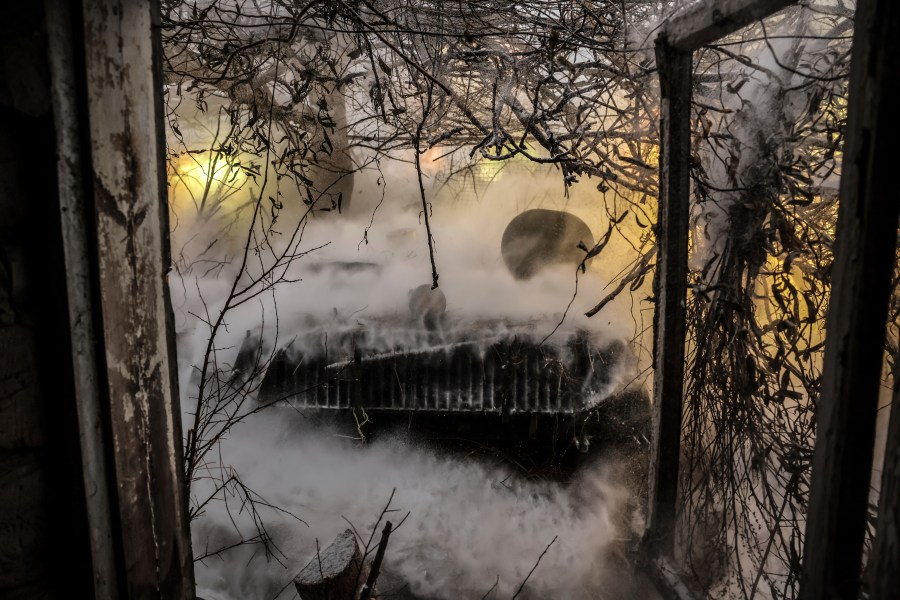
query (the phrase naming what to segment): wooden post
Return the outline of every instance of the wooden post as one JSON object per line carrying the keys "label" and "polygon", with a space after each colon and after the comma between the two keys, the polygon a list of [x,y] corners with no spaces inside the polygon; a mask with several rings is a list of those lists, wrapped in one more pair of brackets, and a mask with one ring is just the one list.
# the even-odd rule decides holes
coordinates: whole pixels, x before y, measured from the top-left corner
{"label": "wooden post", "polygon": [[105,424],[99,354],[103,352],[97,343],[99,327],[93,297],[96,269],[92,264],[93,224],[89,222],[83,175],[87,158],[83,152],[80,92],[78,59],[76,39],[81,39],[72,10],[72,3],[44,0],[54,120],[56,136],[57,171],[61,225],[65,262],[66,283],[79,436],[87,513],[95,597],[116,600],[120,594],[115,554],[113,505],[110,500],[112,487],[107,455],[109,441]]}
{"label": "wooden post", "polygon": [[645,545],[655,555],[671,555],[674,547],[684,379],[685,341],[685,313],[689,223],[690,163],[690,119],[692,52],[759,19],[764,18],[796,2],[796,0],[718,0],[697,3],[678,13],[666,23],[656,41],[656,54],[661,94],[660,117],[660,176],[659,203],[656,230],[658,254],[654,287],[656,301],[654,317],[654,377],[652,443],[650,469],[650,497]]}
{"label": "wooden post", "polygon": [[895,166],[896,132],[900,130],[897,107],[893,105],[900,92],[900,39],[897,34],[900,8],[895,0],[861,0],[857,5],[850,85],[848,130],[845,147],[830,305],[826,323],[827,337],[817,418],[817,437],[813,462],[800,597],[808,600],[857,598],[867,509],[878,396],[891,277],[894,266],[900,204],[897,197]]}
{"label": "wooden post", "polygon": [[737,31],[753,22],[769,16],[797,2],[797,0],[708,0],[704,2],[699,2],[680,12],[667,22],[665,29],[669,46],[684,51],[692,51]]}
{"label": "wooden post", "polygon": [[656,230],[658,254],[654,287],[656,300],[654,318],[654,373],[652,443],[650,471],[650,498],[647,530],[644,538],[654,552],[671,555],[673,550],[681,434],[685,347],[685,312],[688,248],[689,210],[690,113],[692,52],[673,49],[668,43],[667,36],[663,33],[656,41],[657,65],[660,73],[661,117],[660,187]]}
{"label": "wooden post", "polygon": [[90,153],[85,182],[96,231],[96,276],[102,336],[102,397],[108,402],[117,508],[117,542],[120,548],[126,598],[194,598],[193,571],[182,465],[180,414],[174,366],[174,345],[167,280],[168,232],[162,129],[162,83],[158,63],[158,2],[134,2],[130,0],[83,0],[84,85]]}
{"label": "wooden post", "polygon": [[870,560],[871,567],[869,571],[872,577],[869,583],[869,600],[890,600],[895,598],[900,587],[900,382],[895,380],[888,434],[885,451],[884,464],[878,508],[878,514],[874,544]]}

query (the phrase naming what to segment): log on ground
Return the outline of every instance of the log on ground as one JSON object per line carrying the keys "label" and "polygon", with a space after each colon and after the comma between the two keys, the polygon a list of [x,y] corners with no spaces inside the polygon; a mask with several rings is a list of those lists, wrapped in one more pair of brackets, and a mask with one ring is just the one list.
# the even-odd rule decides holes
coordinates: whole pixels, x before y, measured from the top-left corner
{"label": "log on ground", "polygon": [[362,585],[367,579],[367,567],[364,562],[362,553],[352,531],[348,529],[341,534],[325,549],[317,553],[294,580],[295,587],[302,600],[355,600]]}

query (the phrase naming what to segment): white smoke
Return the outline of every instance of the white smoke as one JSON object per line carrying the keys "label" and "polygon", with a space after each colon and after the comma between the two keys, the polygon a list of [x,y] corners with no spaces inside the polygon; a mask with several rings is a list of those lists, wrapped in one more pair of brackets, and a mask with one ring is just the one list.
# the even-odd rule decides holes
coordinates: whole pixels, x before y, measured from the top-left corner
{"label": "white smoke", "polygon": [[[511,597],[549,543],[556,539],[527,583],[530,598],[629,598],[633,584],[620,554],[641,523],[630,501],[631,493],[611,461],[586,471],[569,485],[532,482],[502,466],[442,456],[429,448],[413,446],[398,436],[361,447],[330,432],[312,429],[303,417],[279,407],[237,428],[224,446],[222,459],[236,468],[247,485],[261,492],[267,502],[289,511],[307,523],[274,511],[264,512],[275,542],[286,555],[282,562],[266,561],[258,547],[238,548],[220,558],[209,558],[197,566],[198,594],[207,600],[274,598],[314,555],[317,542],[323,548],[350,523],[366,538],[393,490],[397,489],[387,518],[395,524],[409,511],[409,517],[390,539],[384,568],[408,583],[412,593],[434,599],[479,598],[499,580],[493,598]],[[249,532],[245,514],[226,513],[222,504],[211,505],[193,529],[195,554],[233,539],[232,518]],[[294,597],[291,585],[280,598]]]}
{"label": "white smoke", "polygon": [[[641,527],[629,484],[614,476],[613,464],[586,469],[572,484],[533,482],[502,467],[449,456],[395,439],[383,439],[361,448],[326,431],[315,430],[285,407],[273,407],[234,427],[221,444],[220,465],[230,467],[269,504],[291,512],[309,525],[274,509],[262,511],[267,527],[284,554],[282,562],[266,560],[258,546],[241,546],[197,564],[198,594],[207,600],[275,597],[315,553],[317,539],[323,547],[348,526],[344,516],[366,534],[395,487],[394,507],[411,516],[391,538],[386,566],[420,596],[434,598],[481,597],[497,582],[492,598],[511,597],[551,539],[557,538],[527,584],[533,598],[632,598],[621,550]],[[229,312],[214,342],[219,368],[229,368],[247,331],[261,331],[270,351],[317,327],[366,326],[383,336],[385,349],[395,346],[405,333],[374,324],[395,322],[407,315],[408,291],[432,278],[420,204],[410,167],[399,162],[382,164],[382,171],[357,174],[351,215],[316,214],[306,225],[301,250],[318,248],[292,266],[289,282]],[[597,192],[589,184],[566,196],[559,178],[548,172],[498,177],[475,199],[427,180],[440,288],[447,296],[448,336],[469,329],[477,335],[530,328],[537,340],[552,332],[567,311],[558,339],[575,329],[587,329],[598,343],[629,339],[636,329],[631,306],[617,301],[591,321],[582,314],[607,292],[605,285],[622,265],[596,259],[581,277],[576,298],[574,265],[542,272],[528,281],[516,281],[504,266],[499,249],[503,230],[513,216],[533,207],[572,211],[591,227],[595,240],[604,232]],[[171,280],[179,339],[180,378],[187,432],[196,398],[196,377],[210,331],[203,321],[218,314],[230,289],[246,229],[239,220],[224,236],[210,223],[193,223],[184,216],[173,234],[173,255],[185,250],[184,264],[203,259]],[[235,541],[235,524],[248,538],[256,534],[246,508],[233,498],[229,505],[212,501],[193,524],[194,554],[198,555]],[[288,232],[305,209],[299,199],[286,198],[279,228]],[[636,365],[629,362],[616,372],[612,386],[631,379]],[[201,499],[212,480],[194,482],[193,496]],[[333,266],[339,263],[358,263],[347,269]],[[605,256],[616,256],[613,244]],[[282,597],[293,597],[290,585]]]}
{"label": "white smoke", "polygon": [[[515,280],[501,258],[500,241],[507,223],[517,214],[534,207],[566,210],[588,223],[596,240],[607,226],[598,207],[603,198],[589,185],[574,187],[567,196],[558,177],[551,171],[532,172],[521,169],[512,174],[502,174],[480,190],[480,198],[465,197],[458,187],[443,186],[436,175],[427,181],[440,290],[447,296],[447,328],[483,333],[486,321],[495,332],[507,326],[528,328],[538,342],[563,323],[549,343],[561,341],[575,329],[589,331],[597,344],[629,339],[641,329],[639,309],[623,296],[592,319],[583,314],[609,292],[608,283],[624,264],[625,249],[617,255],[616,238],[579,278],[576,296],[575,265],[561,265],[543,270],[527,281]],[[269,349],[285,346],[297,335],[315,328],[361,325],[383,337],[384,348],[395,347],[403,332],[392,332],[378,323],[401,321],[409,316],[409,291],[432,280],[419,191],[410,184],[416,173],[406,162],[386,162],[380,170],[357,173],[352,214],[340,215],[315,213],[307,220],[299,250],[310,252],[292,265],[287,276],[294,281],[277,286],[274,291],[230,311],[215,340],[221,362],[232,360],[247,331],[262,332]],[[246,234],[246,223],[238,222],[224,235],[208,222],[192,223],[185,217],[173,234],[173,255],[191,254],[184,262],[203,259],[171,282],[183,371],[182,386],[189,386],[188,375],[200,359],[210,332],[203,319],[218,314],[228,294]],[[276,244],[299,222],[306,207],[296,199],[286,200],[274,238]],[[629,381],[635,373],[621,373],[622,381]]]}

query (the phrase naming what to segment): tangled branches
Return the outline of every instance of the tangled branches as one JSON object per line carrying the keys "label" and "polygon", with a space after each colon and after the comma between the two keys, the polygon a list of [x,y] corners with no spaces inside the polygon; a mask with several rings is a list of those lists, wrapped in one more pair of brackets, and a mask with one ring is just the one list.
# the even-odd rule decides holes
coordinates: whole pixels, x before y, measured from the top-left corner
{"label": "tangled branches", "polygon": [[[435,146],[462,149],[484,160],[504,160],[517,156],[559,167],[566,183],[574,183],[580,176],[597,177],[601,189],[620,188],[651,196],[655,189],[655,109],[651,94],[652,66],[649,56],[632,48],[646,40],[629,32],[629,24],[649,18],[653,3],[644,1],[573,3],[542,1],[525,3],[501,0],[460,3],[437,3],[402,1],[327,1],[254,3],[219,0],[199,3],[171,0],[164,2],[163,25],[174,156],[192,152],[192,140],[181,131],[186,99],[202,112],[218,107],[227,112],[229,133],[205,144],[207,152],[258,155],[265,149],[275,154],[268,168],[296,183],[300,199],[323,210],[341,210],[341,190],[323,172],[345,176],[375,157],[411,147],[421,138],[423,150]],[[426,112],[421,101],[427,93],[434,99]]]}
{"label": "tangled branches", "polygon": [[688,311],[689,351],[687,402],[684,420],[685,469],[682,475],[682,535],[688,564],[706,589],[738,598],[795,598],[802,552],[822,354],[837,203],[836,189],[845,121],[852,12],[839,3],[826,9],[814,6],[789,10],[704,51],[700,57],[700,85],[695,89],[693,291]]}

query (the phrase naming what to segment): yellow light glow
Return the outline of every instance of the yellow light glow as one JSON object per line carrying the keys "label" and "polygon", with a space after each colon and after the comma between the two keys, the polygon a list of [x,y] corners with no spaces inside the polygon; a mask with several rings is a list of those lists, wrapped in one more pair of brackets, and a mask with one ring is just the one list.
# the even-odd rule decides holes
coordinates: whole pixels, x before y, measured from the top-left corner
{"label": "yellow light glow", "polygon": [[174,209],[183,211],[192,207],[200,215],[210,215],[239,206],[240,199],[244,194],[239,193],[248,180],[239,162],[212,151],[199,153],[184,153],[175,160],[170,169],[169,178],[170,201]]}
{"label": "yellow light glow", "polygon": [[188,178],[202,182],[204,186],[211,179],[213,183],[220,184],[224,182],[232,167],[224,160],[212,161],[208,153],[200,155],[182,155],[179,159],[176,169],[179,175],[185,178]]}

